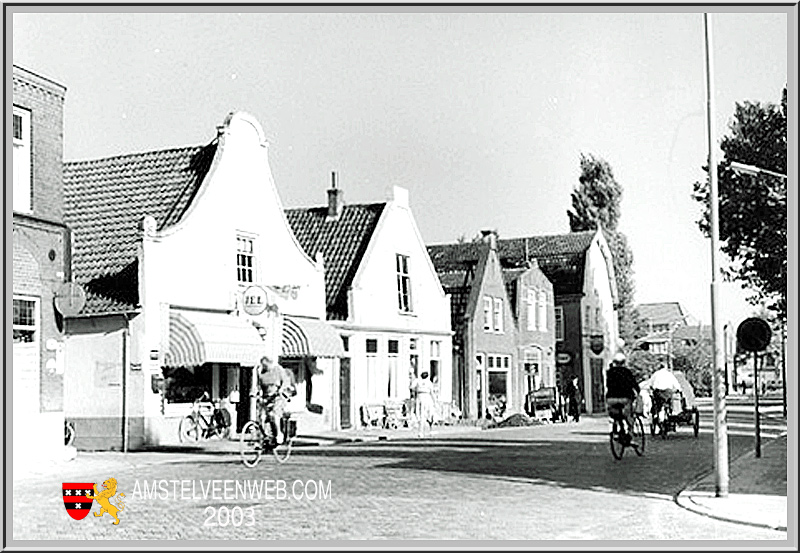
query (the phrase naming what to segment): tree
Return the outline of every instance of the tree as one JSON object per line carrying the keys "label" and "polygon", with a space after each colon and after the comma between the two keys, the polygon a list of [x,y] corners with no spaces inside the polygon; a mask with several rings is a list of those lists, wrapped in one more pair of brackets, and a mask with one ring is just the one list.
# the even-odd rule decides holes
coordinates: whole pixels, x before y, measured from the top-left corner
{"label": "tree", "polygon": [[[725,158],[718,164],[719,234],[722,250],[733,263],[725,272],[725,279],[740,281],[754,293],[749,299],[754,304],[763,301],[784,321],[786,316],[787,282],[787,224],[786,179],[764,174],[753,176],[731,170],[730,163],[734,161],[785,175],[787,164],[787,132],[786,89],[784,88],[780,107],[771,103],[748,102],[738,103],[729,126],[730,133],[723,138],[720,145]],[[710,236],[709,184],[708,179],[694,184],[692,197],[703,205],[703,213],[698,225],[706,236]]]}
{"label": "tree", "polygon": [[611,166],[604,160],[591,155],[581,154],[579,185],[572,193],[572,210],[568,211],[571,232],[576,232],[601,228],[611,251],[616,278],[618,296],[619,334],[626,344],[631,345],[642,336],[641,321],[637,322],[638,315],[634,305],[633,255],[628,245],[626,235],[616,230],[621,213],[622,186],[615,179]]}

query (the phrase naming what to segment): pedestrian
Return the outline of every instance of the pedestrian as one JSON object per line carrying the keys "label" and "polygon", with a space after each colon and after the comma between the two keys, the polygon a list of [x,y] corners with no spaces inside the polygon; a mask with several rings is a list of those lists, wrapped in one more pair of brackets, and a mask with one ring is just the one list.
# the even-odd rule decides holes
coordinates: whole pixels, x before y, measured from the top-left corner
{"label": "pedestrian", "polygon": [[411,389],[415,392],[416,398],[416,414],[419,424],[418,435],[420,438],[424,437],[424,430],[426,426],[430,429],[432,426],[434,414],[434,401],[433,397],[434,385],[428,378],[428,372],[422,372],[419,377],[412,382]]}
{"label": "pedestrian", "polygon": [[581,394],[579,386],[579,381],[577,376],[574,376],[567,384],[566,391],[566,395],[568,403],[568,415],[572,417],[574,422],[579,422],[581,401]]}

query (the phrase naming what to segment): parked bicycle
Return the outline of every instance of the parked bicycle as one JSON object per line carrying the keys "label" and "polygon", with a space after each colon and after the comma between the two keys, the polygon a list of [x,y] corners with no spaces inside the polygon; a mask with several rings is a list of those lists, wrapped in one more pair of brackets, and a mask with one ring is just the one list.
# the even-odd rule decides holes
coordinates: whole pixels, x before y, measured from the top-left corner
{"label": "parked bicycle", "polygon": [[626,428],[628,424],[625,418],[622,408],[618,405],[611,405],[609,408],[609,414],[612,419],[612,428],[610,434],[610,446],[613,457],[617,460],[621,460],[626,447],[632,447],[638,456],[643,456],[645,448],[645,433],[641,415],[636,411],[631,420],[631,428]]}
{"label": "parked bicycle", "polygon": [[243,464],[250,468],[255,467],[259,462],[263,454],[271,452],[279,463],[283,463],[287,461],[291,453],[292,447],[297,431],[297,424],[290,412],[284,412],[280,420],[280,428],[283,439],[279,444],[275,439],[272,426],[269,421],[269,417],[275,402],[267,400],[258,397],[258,407],[260,415],[255,421],[248,421],[243,428],[240,437],[240,453]]}
{"label": "parked bicycle", "polygon": [[194,401],[191,413],[182,419],[179,426],[179,442],[193,442],[218,437],[223,439],[229,437],[231,422],[230,415],[227,410],[221,408],[219,399],[211,402],[207,392],[204,392],[202,396]]}

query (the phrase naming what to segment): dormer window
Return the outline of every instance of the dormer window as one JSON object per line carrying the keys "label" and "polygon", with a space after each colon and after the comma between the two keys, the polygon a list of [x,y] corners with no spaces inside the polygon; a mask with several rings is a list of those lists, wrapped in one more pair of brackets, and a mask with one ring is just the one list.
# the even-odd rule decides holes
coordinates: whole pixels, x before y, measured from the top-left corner
{"label": "dormer window", "polygon": [[409,313],[413,311],[411,291],[411,284],[409,268],[409,256],[400,254],[396,254],[396,267],[397,279],[398,301],[398,305],[400,312]]}

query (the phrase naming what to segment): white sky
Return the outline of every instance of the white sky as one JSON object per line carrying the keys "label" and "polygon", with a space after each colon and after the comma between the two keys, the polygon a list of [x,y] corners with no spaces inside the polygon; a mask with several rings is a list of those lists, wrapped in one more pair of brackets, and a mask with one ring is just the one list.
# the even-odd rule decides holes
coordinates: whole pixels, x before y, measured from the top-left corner
{"label": "white sky", "polygon": [[[563,7],[563,13],[209,13],[13,14],[13,62],[67,86],[64,131],[65,160],[77,160],[209,142],[229,111],[245,110],[260,120],[270,141],[270,164],[285,207],[324,205],[332,170],[349,203],[382,201],[394,184],[409,189],[414,214],[426,243],[444,243],[492,227],[505,237],[567,232],[571,190],[578,182],[580,153],[606,158],[624,189],[620,226],[633,250],[637,302],[679,301],[695,318],[710,323],[710,243],[698,230],[699,207],[690,197],[693,182],[705,178],[701,168],[707,156],[703,13],[580,13],[581,8]],[[779,13],[716,13],[712,17],[717,134],[725,133],[736,101],[778,102],[787,80],[788,17]],[[736,324],[751,313],[737,284],[722,285],[722,319]]]}

